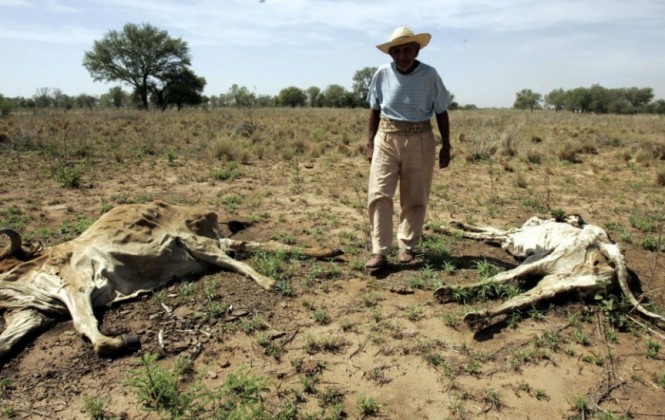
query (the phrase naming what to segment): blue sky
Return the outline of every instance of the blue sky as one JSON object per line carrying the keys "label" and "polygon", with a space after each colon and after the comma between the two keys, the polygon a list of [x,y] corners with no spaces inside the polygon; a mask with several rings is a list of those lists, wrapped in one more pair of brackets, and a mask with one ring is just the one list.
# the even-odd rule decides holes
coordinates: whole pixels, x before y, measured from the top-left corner
{"label": "blue sky", "polygon": [[482,0],[308,0],[100,0],[78,1],[50,0],[0,0],[0,93],[6,96],[33,97],[39,88],[57,88],[71,97],[82,93],[100,95],[116,84],[95,83],[82,64],[83,54],[111,30],[121,30],[125,23],[149,23],[189,43],[194,73],[207,79],[206,96],[226,93],[232,84],[244,86],[257,94],[275,95],[283,88],[294,86],[304,89],[339,84],[351,90],[353,74],[362,68],[379,66],[390,59],[374,46],[386,42],[395,26],[409,25],[414,31],[432,33],[432,41],[420,54],[420,60],[437,68],[447,86],[460,104],[474,104],[480,107],[511,107],[518,91],[527,88],[544,95],[557,88],[570,89],[598,84],[607,88],[652,87],[657,99],[665,99],[665,4],[663,0]]}

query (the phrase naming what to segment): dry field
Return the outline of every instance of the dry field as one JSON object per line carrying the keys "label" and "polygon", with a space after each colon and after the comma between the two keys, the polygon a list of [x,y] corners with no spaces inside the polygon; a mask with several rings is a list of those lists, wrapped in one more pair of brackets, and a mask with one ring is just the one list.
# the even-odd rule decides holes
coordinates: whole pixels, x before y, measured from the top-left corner
{"label": "dry field", "polygon": [[[185,279],[149,296],[98,311],[104,334],[137,333],[143,345],[141,352],[114,359],[98,358],[63,318],[30,339],[0,366],[0,418],[278,418],[326,419],[345,418],[602,418],[665,418],[665,331],[627,311],[620,298],[608,292],[586,302],[572,296],[511,316],[474,335],[460,319],[467,310],[497,304],[509,293],[440,305],[431,292],[441,284],[464,284],[517,264],[499,248],[427,231],[417,263],[372,274],[363,270],[367,249],[366,186],[368,165],[364,157],[366,110],[226,110],[153,113],[117,111],[15,115],[0,119],[0,226],[17,228],[27,237],[54,244],[76,237],[101,214],[117,204],[161,200],[175,204],[201,205],[217,210],[222,221],[240,220],[252,223],[235,237],[256,240],[275,239],[296,245],[341,247],[346,255],[334,261],[312,261],[281,255],[252,254],[243,258],[279,282],[277,290],[269,293],[237,274],[215,270],[198,279]],[[428,218],[431,225],[451,219],[500,227],[518,226],[533,215],[548,216],[553,210],[581,214],[587,221],[604,227],[624,250],[627,264],[640,281],[649,309],[665,312],[665,118],[654,116],[605,116],[485,110],[451,112],[453,161],[449,169],[436,171]]]}

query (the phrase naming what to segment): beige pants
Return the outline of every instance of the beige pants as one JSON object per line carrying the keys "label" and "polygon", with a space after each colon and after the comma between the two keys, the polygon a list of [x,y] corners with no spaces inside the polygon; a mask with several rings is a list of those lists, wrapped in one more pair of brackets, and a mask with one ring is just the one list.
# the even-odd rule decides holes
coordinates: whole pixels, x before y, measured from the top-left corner
{"label": "beige pants", "polygon": [[421,237],[432,180],[435,157],[435,140],[432,131],[415,134],[409,134],[401,132],[391,133],[379,131],[374,138],[374,149],[370,171],[368,193],[368,210],[372,241],[372,253],[386,255],[390,252],[393,236],[393,200],[398,181],[400,186],[400,212],[397,238],[400,249],[413,250],[417,245]]}

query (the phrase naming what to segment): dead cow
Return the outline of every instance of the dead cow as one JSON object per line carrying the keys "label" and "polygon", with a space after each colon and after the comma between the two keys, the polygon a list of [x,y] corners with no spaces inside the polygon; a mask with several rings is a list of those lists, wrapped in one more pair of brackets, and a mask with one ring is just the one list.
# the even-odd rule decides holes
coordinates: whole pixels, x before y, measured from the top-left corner
{"label": "dead cow", "polygon": [[23,336],[45,324],[53,314],[70,314],[76,331],[89,339],[96,353],[100,355],[112,355],[122,350],[139,348],[139,341],[137,336],[108,337],[99,332],[93,308],[128,299],[162,286],[176,279],[204,274],[208,265],[217,266],[240,273],[253,279],[264,289],[272,289],[275,281],[260,274],[245,263],[235,260],[226,253],[230,251],[257,250],[295,252],[318,258],[332,258],[342,253],[338,250],[326,249],[302,249],[274,242],[259,243],[222,238],[215,213],[204,209],[169,205],[161,202],[148,204],[119,206],[106,213],[76,239],[49,248],[26,251],[17,232],[7,229],[0,230],[11,239],[7,249],[0,254],[0,307],[5,309],[5,328],[0,337],[0,357],[6,354]]}
{"label": "dead cow", "polygon": [[471,312],[465,315],[464,319],[471,328],[478,328],[488,324],[492,318],[521,309],[530,308],[537,303],[563,293],[576,292],[586,296],[611,285],[618,285],[635,309],[649,318],[660,321],[665,321],[664,317],[646,310],[634,296],[628,285],[629,275],[619,246],[611,241],[606,231],[598,226],[585,223],[580,216],[570,216],[563,220],[531,218],[522,227],[503,230],[490,227],[474,227],[455,221],[449,224],[455,228],[441,226],[436,229],[445,233],[458,234],[466,238],[486,241],[501,247],[522,262],[515,268],[497,274],[485,281],[461,286],[443,286],[433,293],[443,303],[452,301],[455,290],[460,289],[473,290],[481,287],[488,282],[516,282],[529,278],[541,278],[534,287],[496,307],[487,310]]}

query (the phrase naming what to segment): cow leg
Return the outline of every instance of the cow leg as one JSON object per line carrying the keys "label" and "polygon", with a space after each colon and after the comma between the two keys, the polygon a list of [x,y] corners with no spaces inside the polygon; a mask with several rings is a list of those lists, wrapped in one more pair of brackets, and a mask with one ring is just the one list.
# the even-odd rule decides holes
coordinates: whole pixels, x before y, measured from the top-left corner
{"label": "cow leg", "polygon": [[542,274],[544,267],[551,258],[547,257],[546,258],[536,259],[531,261],[528,259],[518,266],[510,270],[499,273],[492,277],[486,280],[466,285],[453,286],[447,285],[440,287],[434,291],[435,297],[442,303],[448,303],[454,301],[454,294],[455,290],[474,290],[484,286],[488,283],[506,283],[515,281],[521,277],[534,274]]}
{"label": "cow leg", "polygon": [[304,248],[292,246],[274,241],[261,242],[241,241],[228,238],[224,238],[219,240],[221,248],[227,251],[232,250],[238,252],[248,251],[253,252],[258,251],[277,252],[281,252],[304,255],[309,257],[318,258],[333,258],[342,254],[342,250],[327,248]]}
{"label": "cow leg", "polygon": [[137,336],[130,335],[126,335],[118,337],[109,337],[104,335],[99,331],[98,322],[94,314],[91,299],[91,293],[84,291],[73,291],[69,289],[62,289],[61,298],[66,305],[71,315],[73,321],[74,327],[78,333],[88,338],[91,343],[96,354],[100,356],[112,356],[126,350],[136,350],[141,347]]}
{"label": "cow leg", "polygon": [[458,235],[464,238],[470,239],[487,241],[491,243],[498,244],[502,243],[508,237],[509,231],[498,229],[491,227],[480,227],[464,224],[458,221],[451,221],[449,225],[455,227],[452,229],[443,225],[434,227],[435,231],[455,236]]}
{"label": "cow leg", "polygon": [[493,308],[487,310],[470,312],[465,315],[464,320],[470,328],[477,329],[487,324],[492,318],[519,310],[531,308],[542,301],[551,299],[560,294],[574,292],[582,294],[595,291],[604,284],[611,280],[611,272],[606,275],[592,274],[583,274],[572,277],[565,275],[559,275],[555,274],[545,276],[531,289]]}
{"label": "cow leg", "polygon": [[40,328],[48,323],[47,318],[35,309],[20,309],[6,312],[4,317],[6,326],[0,337],[0,358],[2,358],[25,336],[32,331]]}
{"label": "cow leg", "polygon": [[267,290],[271,290],[275,284],[274,280],[259,273],[247,264],[240,261],[235,260],[226,254],[220,246],[220,241],[201,236],[190,235],[186,236],[182,236],[178,238],[179,242],[194,258],[244,275],[252,279],[263,288]]}

